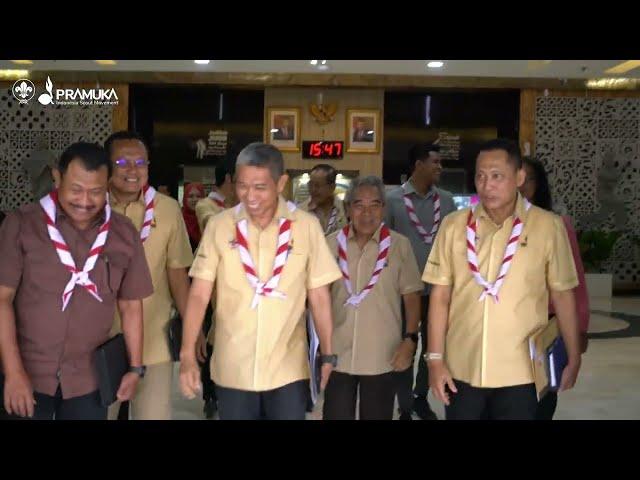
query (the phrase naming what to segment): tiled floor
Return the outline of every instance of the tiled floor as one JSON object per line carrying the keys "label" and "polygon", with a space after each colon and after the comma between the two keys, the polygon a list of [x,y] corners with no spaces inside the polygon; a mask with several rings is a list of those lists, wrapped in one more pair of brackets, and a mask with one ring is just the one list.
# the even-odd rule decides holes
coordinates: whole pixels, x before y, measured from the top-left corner
{"label": "tiled floor", "polygon": [[[560,395],[556,416],[556,420],[571,419],[615,420],[630,419],[640,419],[640,297],[616,297],[611,302],[591,300],[592,317],[591,316],[589,349],[583,357],[581,374],[574,389]],[[174,418],[181,420],[196,420],[204,418],[202,411],[203,405],[201,400],[185,400],[179,392],[177,385],[177,365],[176,368],[174,398]],[[444,406],[432,397],[430,401],[433,409],[440,419],[444,419]],[[321,419],[321,398],[313,413],[308,415],[309,419]]]}

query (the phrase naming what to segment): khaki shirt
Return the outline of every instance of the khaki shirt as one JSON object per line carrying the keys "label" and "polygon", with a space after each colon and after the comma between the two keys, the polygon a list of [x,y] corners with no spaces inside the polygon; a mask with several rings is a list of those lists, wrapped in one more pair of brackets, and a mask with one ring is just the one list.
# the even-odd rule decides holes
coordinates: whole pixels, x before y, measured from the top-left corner
{"label": "khaki shirt", "polygon": [[[332,346],[338,357],[337,371],[354,375],[378,375],[392,371],[391,360],[402,339],[402,322],[401,309],[402,295],[423,291],[423,285],[409,239],[391,230],[391,244],[386,264],[375,286],[357,307],[344,305],[349,295],[342,278],[334,282],[331,287],[334,326]],[[352,227],[347,238],[347,256],[350,276],[354,293],[359,293],[368,283],[374,270],[378,255],[380,227],[361,251],[356,241]],[[331,252],[337,258],[337,232],[326,238]]]}
{"label": "khaki shirt", "polygon": [[327,236],[343,227],[348,223],[344,207],[343,201],[336,196],[334,196],[334,207],[337,208],[337,215],[335,224],[330,231],[327,231],[328,224],[331,217],[331,209],[326,217],[319,209],[311,211],[309,209],[309,203],[311,202],[311,198],[309,198],[299,205],[299,208],[307,212],[313,213],[317,217],[320,222],[323,231],[326,237]]}
{"label": "khaki shirt", "polygon": [[[436,238],[422,278],[427,283],[452,286],[445,351],[445,359],[453,377],[474,386],[495,388],[519,385],[533,382],[528,343],[528,337],[534,330],[548,321],[549,289],[560,291],[571,289],[579,285],[570,245],[562,219],[557,215],[534,206],[526,213],[522,197],[518,194],[516,213],[524,223],[517,249],[504,282],[499,292],[499,304],[487,296],[484,301],[478,301],[483,289],[474,280],[467,262],[466,229],[469,209],[463,209],[446,217]],[[476,245],[480,274],[491,283],[496,279],[513,225],[513,215],[500,226],[495,225],[480,204],[473,217],[479,219]]]}
{"label": "khaki shirt", "polygon": [[250,391],[265,391],[274,389],[309,377],[307,333],[303,315],[308,290],[330,284],[342,275],[328,248],[318,220],[313,216],[299,209],[290,213],[284,199],[280,196],[274,220],[263,230],[248,221],[248,240],[249,250],[261,281],[266,281],[271,277],[278,239],[279,218],[283,217],[292,220],[291,249],[280,278],[277,290],[286,294],[286,299],[261,297],[256,308],[250,309],[254,293],[245,274],[238,250],[235,244],[237,221],[249,218],[243,206],[226,210],[208,221],[189,276],[216,283],[215,339],[212,362],[212,377],[215,383],[224,387]]}
{"label": "khaki shirt", "polygon": [[[225,209],[216,204],[212,199],[205,197],[197,202],[195,209],[196,216],[198,221],[200,232],[204,232],[205,227],[207,222],[212,216],[216,215]],[[224,204],[225,202],[225,208],[229,208],[232,206],[230,203],[228,198],[226,198]]]}
{"label": "khaki shirt", "polygon": [[[143,244],[146,258],[152,278],[154,294],[143,301],[144,331],[143,363],[149,365],[172,361],[168,344],[167,328],[170,318],[173,299],[170,290],[167,271],[168,268],[176,269],[189,267],[193,260],[193,256],[181,210],[176,200],[157,191],[154,201],[154,215],[150,235]],[[118,202],[114,195],[110,194],[110,202],[113,210],[128,217],[139,231],[143,222],[145,206],[142,192],[140,198],[126,206]],[[121,332],[120,316],[116,315],[112,334]]]}

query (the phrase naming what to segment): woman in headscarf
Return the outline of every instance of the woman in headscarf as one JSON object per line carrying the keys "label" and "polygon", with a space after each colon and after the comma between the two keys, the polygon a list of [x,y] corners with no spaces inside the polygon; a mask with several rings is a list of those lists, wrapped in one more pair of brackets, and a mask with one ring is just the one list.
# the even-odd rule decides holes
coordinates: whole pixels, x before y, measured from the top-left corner
{"label": "woman in headscarf", "polygon": [[195,182],[185,185],[184,191],[182,211],[192,249],[194,252],[197,247],[201,238],[201,234],[195,212],[195,206],[199,200],[205,197],[205,189],[203,184]]}

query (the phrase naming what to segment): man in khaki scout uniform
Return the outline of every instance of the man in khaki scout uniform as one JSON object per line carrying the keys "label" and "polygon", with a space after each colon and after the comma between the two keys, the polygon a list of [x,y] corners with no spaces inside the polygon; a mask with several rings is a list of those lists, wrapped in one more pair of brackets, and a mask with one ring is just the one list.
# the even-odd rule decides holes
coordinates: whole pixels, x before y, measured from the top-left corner
{"label": "man in khaki scout uniform", "polygon": [[219,166],[215,168],[215,184],[211,192],[207,197],[202,199],[197,202],[195,210],[201,234],[204,232],[207,222],[212,216],[216,215],[225,209],[231,207],[235,202],[234,188],[231,174],[227,170],[224,166]]}
{"label": "man in khaki scout uniform", "polygon": [[308,185],[310,197],[298,206],[303,210],[314,214],[319,220],[325,235],[329,235],[343,227],[347,224],[347,220],[344,209],[343,203],[335,194],[337,172],[334,168],[326,164],[318,164],[312,168]]}
{"label": "man in khaki scout uniform", "polygon": [[476,163],[475,185],[481,202],[475,209],[463,209],[445,218],[428,259],[422,280],[433,285],[430,300],[427,362],[431,389],[446,406],[447,419],[535,419],[537,401],[528,343],[530,334],[548,322],[549,295],[555,307],[559,328],[568,353],[568,364],[562,375],[561,391],[574,387],[581,363],[578,327],[573,290],[579,283],[564,223],[559,216],[529,204],[517,191],[526,179],[519,150],[515,143],[507,140],[492,140],[481,148]]}
{"label": "man in khaki scout uniform", "polygon": [[[222,165],[215,167],[215,184],[210,194],[197,202],[195,210],[200,232],[204,232],[208,220],[236,203],[232,177],[231,173]],[[204,323],[205,341],[203,337],[199,340],[196,350],[198,361],[202,365],[201,376],[203,387],[204,413],[206,418],[212,419],[217,409],[215,385],[211,379],[210,366],[212,355],[214,339],[214,330],[212,326],[212,318],[215,305],[214,296],[212,296],[211,308],[207,309],[207,316]]]}
{"label": "man in khaki scout uniform", "polygon": [[340,272],[328,248],[318,220],[285,200],[281,195],[288,179],[285,174],[282,154],[276,147],[261,143],[251,143],[239,153],[236,165],[236,193],[241,203],[209,220],[189,275],[193,278],[189,295],[181,355],[180,383],[183,394],[192,399],[201,386],[195,351],[196,341],[215,282],[216,287],[215,340],[212,366],[212,377],[217,386],[220,419],[304,419],[309,393],[309,370],[306,328],[302,314],[308,297],[320,341],[322,389],[326,384],[337,359],[332,349],[332,320],[329,285],[340,277]]}
{"label": "man in khaki scout uniform", "polygon": [[[338,258],[343,277],[331,285],[334,322],[333,345],[338,357],[338,364],[330,379],[325,393],[323,418],[330,420],[354,420],[359,391],[359,419],[364,420],[391,420],[393,416],[395,385],[393,372],[406,370],[412,363],[417,345],[423,285],[409,240],[402,235],[392,231],[382,222],[385,204],[384,184],[378,177],[369,176],[354,179],[344,200],[352,223],[327,238],[332,253]],[[402,333],[401,302],[404,302],[408,327],[407,333]]]}
{"label": "man in khaki scout uniform", "polygon": [[[127,216],[140,231],[146,258],[153,281],[154,294],[143,301],[144,325],[144,344],[143,359],[147,368],[145,377],[141,382],[131,403],[131,419],[171,419],[171,392],[173,369],[168,341],[167,331],[172,304],[176,305],[178,312],[184,316],[189,285],[187,269],[191,264],[193,256],[181,211],[177,201],[148,187],[148,150],[142,138],[134,132],[117,132],[110,136],[104,144],[114,168],[110,186],[110,202],[113,210]],[[116,419],[120,405],[116,404],[109,411],[109,419]],[[116,316],[113,332],[120,330],[120,320]]]}

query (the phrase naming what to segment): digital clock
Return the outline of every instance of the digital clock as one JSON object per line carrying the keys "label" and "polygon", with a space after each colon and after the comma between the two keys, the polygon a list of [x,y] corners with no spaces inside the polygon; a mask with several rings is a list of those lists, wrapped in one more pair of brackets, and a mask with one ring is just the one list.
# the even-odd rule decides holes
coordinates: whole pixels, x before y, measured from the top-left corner
{"label": "digital clock", "polygon": [[344,150],[344,142],[340,141],[302,141],[302,158],[309,159],[342,159]]}

